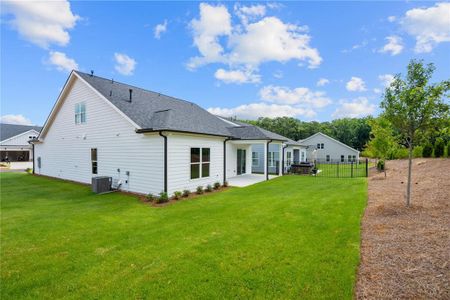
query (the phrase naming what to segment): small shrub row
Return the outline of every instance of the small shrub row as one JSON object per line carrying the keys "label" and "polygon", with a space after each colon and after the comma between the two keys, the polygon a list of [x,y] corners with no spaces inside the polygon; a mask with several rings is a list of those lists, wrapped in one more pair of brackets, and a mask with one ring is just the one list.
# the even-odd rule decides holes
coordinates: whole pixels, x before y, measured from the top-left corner
{"label": "small shrub row", "polygon": [[[167,193],[165,192],[161,192],[159,196],[153,195],[155,194],[150,193],[146,195],[146,199],[150,202],[160,203],[164,203],[169,201],[169,197]],[[196,193],[200,195],[201,194],[205,192],[211,192],[214,190],[218,190],[221,186],[220,182],[215,182],[214,185],[207,185],[205,189],[203,186],[198,186],[196,190]],[[180,191],[175,191],[173,195],[173,199],[178,200],[182,198],[182,197],[186,198],[187,197],[191,194],[190,190],[184,189],[186,190]],[[224,187],[228,187],[228,182],[225,181],[223,185]]]}

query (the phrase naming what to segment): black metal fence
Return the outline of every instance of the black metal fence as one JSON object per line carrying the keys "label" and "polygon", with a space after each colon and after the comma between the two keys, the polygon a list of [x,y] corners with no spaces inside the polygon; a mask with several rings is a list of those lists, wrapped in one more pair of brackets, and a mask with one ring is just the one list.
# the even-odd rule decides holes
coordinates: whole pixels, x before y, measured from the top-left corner
{"label": "black metal fence", "polygon": [[330,161],[322,160],[318,160],[314,161],[314,170],[315,176],[320,177],[346,178],[368,177],[369,165],[368,159],[361,159],[357,160],[348,160],[343,161],[339,160],[328,160]]}

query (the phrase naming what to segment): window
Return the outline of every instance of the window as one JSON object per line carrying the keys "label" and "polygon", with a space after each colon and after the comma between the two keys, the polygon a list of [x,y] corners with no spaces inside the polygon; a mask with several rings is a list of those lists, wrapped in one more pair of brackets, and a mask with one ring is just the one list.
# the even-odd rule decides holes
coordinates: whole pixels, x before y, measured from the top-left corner
{"label": "window", "polygon": [[276,152],[268,152],[268,159],[269,161],[268,166],[270,167],[274,167],[276,166],[275,153]]}
{"label": "window", "polygon": [[286,161],[288,166],[290,166],[292,162],[292,152],[287,152],[286,155]]}
{"label": "window", "polygon": [[324,143],[318,143],[317,145],[317,149],[324,149]]}
{"label": "window", "polygon": [[348,162],[351,162],[352,160],[352,156],[350,155],[348,155]]}
{"label": "window", "polygon": [[324,149],[324,144],[323,143],[319,144],[321,145],[321,149]]}
{"label": "window", "polygon": [[303,150],[301,153],[301,162],[304,162],[305,160],[305,153]]}
{"label": "window", "polygon": [[344,155],[341,155],[341,162],[344,162]]}
{"label": "window", "polygon": [[92,174],[96,174],[98,173],[97,158],[97,148],[91,148],[91,160]]}
{"label": "window", "polygon": [[329,162],[330,160],[330,155],[326,155],[326,161]]}
{"label": "window", "polygon": [[318,143],[317,145],[317,149],[320,149],[320,145],[322,144]]}
{"label": "window", "polygon": [[354,154],[352,157],[353,162],[356,162],[356,156]]}
{"label": "window", "polygon": [[257,152],[252,152],[252,165],[255,166],[259,166],[259,153]]}
{"label": "window", "polygon": [[202,177],[209,177],[210,175],[210,148],[191,148],[191,155],[190,178],[192,179],[196,179]]}
{"label": "window", "polygon": [[82,124],[86,123],[86,106],[84,102],[80,103],[75,104],[75,124]]}

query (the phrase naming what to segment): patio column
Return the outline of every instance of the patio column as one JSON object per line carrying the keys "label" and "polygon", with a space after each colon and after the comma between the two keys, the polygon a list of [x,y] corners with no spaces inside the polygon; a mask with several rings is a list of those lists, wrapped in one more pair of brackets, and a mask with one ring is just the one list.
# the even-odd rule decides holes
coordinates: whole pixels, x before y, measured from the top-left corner
{"label": "patio column", "polygon": [[284,149],[282,143],[280,143],[279,146],[279,170],[278,175],[281,176],[283,175],[284,165],[284,159],[281,158],[284,157]]}
{"label": "patio column", "polygon": [[270,142],[266,141],[267,142],[263,144],[264,151],[263,149],[264,156],[264,160],[263,158],[264,164],[263,162],[264,170],[264,175],[267,181],[268,179],[268,143]]}

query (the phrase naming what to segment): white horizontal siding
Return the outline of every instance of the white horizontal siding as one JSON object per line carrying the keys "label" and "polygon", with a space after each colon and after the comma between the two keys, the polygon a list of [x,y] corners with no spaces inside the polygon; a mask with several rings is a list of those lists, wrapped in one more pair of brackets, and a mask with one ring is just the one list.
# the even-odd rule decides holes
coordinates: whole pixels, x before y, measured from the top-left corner
{"label": "white horizontal siding", "polygon": [[[319,134],[312,137],[304,142],[312,146],[308,150],[307,155],[309,161],[313,161],[315,158],[321,160],[325,160],[327,155],[330,155],[330,160],[340,160],[341,155],[345,155],[344,156],[345,161],[347,161],[348,155],[355,155],[357,160],[359,157],[359,153],[356,149],[349,148],[325,136]],[[324,149],[318,149],[314,155],[313,151],[319,143],[324,143]]]}
{"label": "white horizontal siding", "polygon": [[[223,183],[223,142],[224,138],[195,135],[188,135],[167,133],[168,153],[168,192],[171,196],[173,192],[186,190],[195,191],[198,186],[206,187],[208,184],[212,185],[216,182]],[[210,148],[210,176],[206,178],[190,179],[190,150],[192,147],[203,148]]]}
{"label": "white horizontal siding", "polygon": [[33,130],[28,130],[30,131],[25,132],[5,140],[0,143],[0,145],[16,145],[29,146],[31,145],[27,142],[32,138],[29,137],[37,137],[39,133],[37,131]]}
{"label": "white horizontal siding", "polygon": [[[141,193],[159,193],[163,188],[163,139],[157,135],[137,134],[134,127],[118,113],[89,87],[78,79],[76,79],[54,120],[42,144],[35,144],[35,157],[41,157],[41,168],[39,169],[36,161],[36,173],[90,184],[92,176],[111,176],[124,181],[123,190]],[[74,120],[74,113],[75,103],[85,102],[87,120],[85,124],[75,125]],[[90,148],[98,148],[98,175],[91,174]],[[126,176],[128,170],[130,175]]]}

